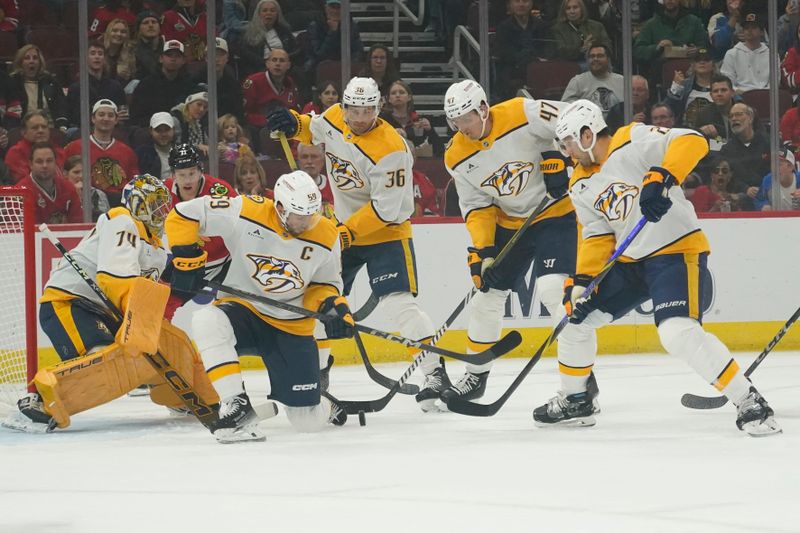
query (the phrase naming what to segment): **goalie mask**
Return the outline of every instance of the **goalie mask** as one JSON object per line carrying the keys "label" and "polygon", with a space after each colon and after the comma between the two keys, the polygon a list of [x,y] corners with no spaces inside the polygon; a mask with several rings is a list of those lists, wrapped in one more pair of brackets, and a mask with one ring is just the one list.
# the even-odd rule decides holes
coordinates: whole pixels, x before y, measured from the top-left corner
{"label": "goalie mask", "polygon": [[360,77],[353,77],[347,85],[342,95],[342,105],[344,112],[344,120],[356,135],[362,135],[374,127],[377,120],[381,104],[381,94],[377,84],[372,78]]}
{"label": "goalie mask", "polygon": [[[582,99],[574,102],[562,110],[558,118],[555,131],[560,150],[567,156],[567,143],[575,144],[577,149],[589,154],[591,161],[596,162],[592,152],[597,140],[597,134],[607,128],[601,108],[589,100]],[[587,127],[593,134],[592,141],[588,147],[584,147],[581,141],[581,132]]]}
{"label": "goalie mask", "polygon": [[168,190],[161,180],[149,174],[136,175],[124,188],[122,192],[122,203],[130,212],[133,218],[142,222],[153,235],[160,236],[163,232],[164,222],[171,208],[171,197]]}
{"label": "goalie mask", "polygon": [[293,236],[297,236],[306,231],[313,229],[319,221],[322,201],[321,194],[313,178],[304,171],[298,170],[281,176],[276,182],[273,192],[277,213],[285,229]]}

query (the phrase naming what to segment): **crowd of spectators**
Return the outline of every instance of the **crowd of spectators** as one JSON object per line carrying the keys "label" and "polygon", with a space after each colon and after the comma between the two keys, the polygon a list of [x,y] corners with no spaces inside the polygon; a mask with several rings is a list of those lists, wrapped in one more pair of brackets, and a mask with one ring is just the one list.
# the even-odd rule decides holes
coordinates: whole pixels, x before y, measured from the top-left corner
{"label": "crowd of spectators", "polygon": [[[81,112],[77,65],[61,58],[48,64],[46,43],[30,39],[32,23],[16,0],[0,0],[0,31],[16,35],[17,48],[0,74],[0,180],[9,184],[32,180],[47,201],[49,193],[79,188],[83,174],[91,176],[93,217],[118,204],[122,187],[134,175],[143,171],[165,179],[171,175],[167,157],[173,144],[190,143],[205,157],[215,148],[233,186],[241,193],[270,194],[269,185],[278,177],[265,174],[265,160],[285,158],[281,146],[267,134],[267,115],[278,106],[308,113],[321,113],[341,99],[339,72],[324,66],[341,58],[342,10],[340,0],[225,0],[215,3],[217,10],[214,47],[206,47],[206,0],[90,0],[89,45],[86,54],[89,83],[90,138],[80,139]],[[625,83],[631,83],[633,120],[659,127],[690,127],[707,136],[712,150],[684,186],[698,210],[772,210],[768,139],[765,126],[771,117],[760,115],[750,102],[749,93],[769,88],[769,46],[776,46],[780,54],[782,88],[796,96],[800,91],[800,11],[791,0],[779,0],[780,19],[775,37],[765,33],[766,4],[756,0],[491,0],[492,103],[516,96],[526,87],[529,63],[572,64],[578,73],[562,85],[556,98],[567,102],[586,97],[601,106],[611,131],[623,126]],[[420,87],[403,79],[391,48],[379,42],[365,49],[358,21],[351,17],[349,41],[354,74],[375,78],[386,102],[380,116],[405,136],[415,156],[425,160],[442,157],[447,139],[440,116],[415,109],[414,94]],[[469,24],[470,0],[427,0],[426,29],[451,53],[456,24]],[[453,214],[454,200],[445,193],[446,182],[433,182],[418,171],[413,175],[419,215]],[[799,101],[779,118],[785,166],[800,154],[800,105]],[[620,75],[622,8],[629,8],[634,24],[633,75]],[[324,154],[315,147],[292,146],[323,189],[331,189],[324,175]],[[800,206],[796,184],[783,167],[778,181],[784,200],[778,208]],[[208,103],[206,58],[211,53],[216,66],[217,102]],[[84,170],[77,159],[83,140],[90,145],[90,168]],[[209,125],[208,105],[215,105],[219,122]],[[73,211],[51,216],[51,223],[76,216]],[[209,145],[210,127],[217,129],[217,147]],[[75,1],[64,1],[64,9],[76,9]],[[62,180],[50,178],[51,165]]]}

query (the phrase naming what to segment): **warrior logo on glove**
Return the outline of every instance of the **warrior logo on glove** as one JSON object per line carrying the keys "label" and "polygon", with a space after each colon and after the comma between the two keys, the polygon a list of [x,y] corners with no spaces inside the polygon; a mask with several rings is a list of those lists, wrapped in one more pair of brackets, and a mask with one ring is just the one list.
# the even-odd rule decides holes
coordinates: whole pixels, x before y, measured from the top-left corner
{"label": "warrior logo on glove", "polygon": [[247,254],[247,257],[255,264],[256,270],[252,277],[265,287],[265,292],[280,293],[302,288],[305,284],[301,276],[299,269],[290,261],[285,260],[269,256],[254,254]]}
{"label": "warrior logo on glove", "polygon": [[599,196],[594,204],[594,208],[605,216],[610,221],[626,219],[632,211],[635,201],[639,191],[637,187],[620,182],[614,182],[605,189]]}
{"label": "warrior logo on glove", "polygon": [[362,189],[365,185],[364,180],[359,176],[357,171],[351,162],[339,158],[327,151],[326,155],[330,161],[331,174],[335,184],[340,190],[345,191],[356,189]]}
{"label": "warrior logo on glove", "polygon": [[514,161],[505,164],[488,178],[481,183],[481,187],[493,187],[499,196],[504,196],[519,195],[525,188],[529,180],[530,174],[534,170],[534,166],[532,162]]}

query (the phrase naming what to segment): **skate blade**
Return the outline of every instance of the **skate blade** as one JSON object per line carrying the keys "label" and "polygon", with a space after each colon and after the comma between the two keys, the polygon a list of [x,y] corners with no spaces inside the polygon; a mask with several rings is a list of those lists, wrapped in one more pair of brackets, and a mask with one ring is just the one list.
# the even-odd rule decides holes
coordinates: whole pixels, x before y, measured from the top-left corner
{"label": "skate blade", "polygon": [[19,412],[15,412],[9,416],[0,423],[2,427],[16,431],[34,434],[44,434],[52,431],[54,429],[48,424],[39,422],[35,422],[26,416]]}
{"label": "skate blade", "polygon": [[758,438],[762,437],[766,437],[782,433],[782,429],[772,417],[769,417],[761,423],[754,421],[743,425],[743,429],[749,436]]}
{"label": "skate blade", "polygon": [[596,420],[593,415],[587,417],[575,418],[553,423],[547,423],[534,420],[534,425],[541,428],[556,427],[574,428],[587,427],[591,427],[596,424]]}
{"label": "skate blade", "polygon": [[262,442],[266,440],[266,436],[258,430],[255,424],[239,428],[224,428],[216,430],[213,434],[217,441],[222,444],[228,444],[242,442]]}
{"label": "skate blade", "polygon": [[133,389],[127,393],[128,398],[129,397],[136,397],[149,396],[150,394],[150,387],[144,388],[140,387],[136,387],[138,388]]}

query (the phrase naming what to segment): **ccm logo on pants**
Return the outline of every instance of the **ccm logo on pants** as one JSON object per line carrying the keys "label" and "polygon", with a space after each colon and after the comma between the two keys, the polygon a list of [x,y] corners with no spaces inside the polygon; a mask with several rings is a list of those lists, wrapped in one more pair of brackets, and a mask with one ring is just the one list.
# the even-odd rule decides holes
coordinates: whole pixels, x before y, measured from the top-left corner
{"label": "ccm logo on pants", "polygon": [[386,274],[376,277],[372,279],[372,283],[377,283],[383,281],[384,281],[398,277],[398,272],[393,272],[395,273]]}
{"label": "ccm logo on pants", "polygon": [[309,391],[314,390],[318,388],[318,384],[316,383],[310,383],[306,384],[297,384],[292,386],[292,390],[295,391]]}

